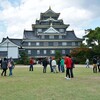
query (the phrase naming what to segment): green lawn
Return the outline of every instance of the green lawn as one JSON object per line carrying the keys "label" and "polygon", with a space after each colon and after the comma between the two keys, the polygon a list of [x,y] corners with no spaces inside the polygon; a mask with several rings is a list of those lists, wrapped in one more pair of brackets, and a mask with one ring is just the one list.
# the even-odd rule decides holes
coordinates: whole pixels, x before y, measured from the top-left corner
{"label": "green lawn", "polygon": [[[74,76],[76,77],[70,80],[67,80],[63,77],[65,77],[65,73],[50,73],[50,70],[48,66],[47,73],[42,74],[42,67],[35,67],[34,71],[29,73],[28,68],[15,68],[13,72],[15,74],[11,77],[7,76],[8,77],[1,77],[0,75],[0,100],[100,100],[100,73],[92,73],[92,68],[85,68],[77,67],[79,68],[74,68]],[[1,73],[1,69],[0,71]]]}

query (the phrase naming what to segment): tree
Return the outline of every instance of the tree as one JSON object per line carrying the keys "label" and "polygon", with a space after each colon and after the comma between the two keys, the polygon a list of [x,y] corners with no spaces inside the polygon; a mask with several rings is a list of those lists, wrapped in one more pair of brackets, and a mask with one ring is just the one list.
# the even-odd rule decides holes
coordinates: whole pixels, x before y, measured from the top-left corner
{"label": "tree", "polygon": [[19,63],[22,64],[26,64],[24,65],[29,64],[29,60],[28,56],[26,52],[21,52],[20,54],[20,58]]}
{"label": "tree", "polygon": [[92,47],[92,51],[93,50],[95,54],[100,55],[100,27],[95,28],[94,30],[90,29],[92,30],[89,30],[88,34],[83,37],[86,37],[87,39],[87,45],[88,47]]}
{"label": "tree", "polygon": [[74,48],[71,52],[70,54],[72,54],[70,55],[76,59],[76,63],[85,63],[86,58],[90,59],[92,62],[92,60],[94,53],[95,52],[91,51],[93,50],[83,45],[82,45],[78,48]]}
{"label": "tree", "polygon": [[63,57],[62,56],[60,52],[60,51],[57,50],[55,53],[55,59],[58,65],[59,58]]}
{"label": "tree", "polygon": [[97,41],[99,47],[100,45],[100,27],[96,27],[98,28],[95,28],[95,30],[91,30],[93,29],[89,30],[88,34],[83,37],[89,38],[87,40],[88,45],[93,47],[94,46],[95,46]]}
{"label": "tree", "polygon": [[55,59],[61,58],[62,56],[60,52],[61,51],[56,51],[55,55]]}

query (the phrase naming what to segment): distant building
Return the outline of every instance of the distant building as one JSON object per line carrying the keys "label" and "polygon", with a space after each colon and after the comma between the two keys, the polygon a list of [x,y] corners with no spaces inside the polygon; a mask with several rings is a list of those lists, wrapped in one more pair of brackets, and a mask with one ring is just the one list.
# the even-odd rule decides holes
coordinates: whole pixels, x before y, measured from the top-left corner
{"label": "distant building", "polygon": [[30,57],[32,56],[36,58],[42,58],[46,56],[50,57],[51,56],[55,56],[55,52],[58,51],[63,55],[61,56],[65,56],[65,55],[70,53],[71,49],[78,47],[82,43],[83,39],[77,38],[74,32],[74,30],[68,31],[67,30],[68,26],[69,28],[69,24],[64,24],[63,20],[58,18],[60,14],[61,13],[55,13],[49,6],[49,9],[45,12],[40,14],[40,19],[38,20],[36,20],[35,24],[32,24],[32,30],[24,30],[23,37],[23,39],[16,39],[8,38],[3,38],[3,39],[0,45],[0,56],[5,56],[9,58],[10,57],[17,58],[21,55],[18,54],[22,51],[25,51],[28,55]]}

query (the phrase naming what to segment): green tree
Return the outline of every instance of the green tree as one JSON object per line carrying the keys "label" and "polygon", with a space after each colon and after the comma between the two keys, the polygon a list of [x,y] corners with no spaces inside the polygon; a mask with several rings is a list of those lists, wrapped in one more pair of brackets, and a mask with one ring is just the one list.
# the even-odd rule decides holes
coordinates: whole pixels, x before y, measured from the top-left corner
{"label": "green tree", "polygon": [[55,59],[61,58],[62,56],[60,52],[61,51],[56,51],[55,54]]}
{"label": "green tree", "polygon": [[83,37],[86,37],[87,39],[86,42],[87,40],[87,45],[88,47],[92,47],[92,49],[96,55],[97,54],[100,55],[100,27],[95,28],[94,30],[90,29],[92,30],[89,30],[88,34]]}
{"label": "green tree", "polygon": [[90,29],[92,30],[89,30],[88,34],[83,37],[87,37],[87,39],[88,37],[87,42],[89,46],[93,46],[97,44],[95,42],[99,43],[98,44],[99,47],[100,45],[100,27],[95,28],[94,30]]}
{"label": "green tree", "polygon": [[29,64],[29,60],[28,56],[26,52],[21,52],[20,55],[19,63],[22,64],[26,65]]}
{"label": "green tree", "polygon": [[55,53],[55,59],[58,65],[58,62],[59,58],[63,57],[62,56],[60,52],[60,51],[57,50]]}

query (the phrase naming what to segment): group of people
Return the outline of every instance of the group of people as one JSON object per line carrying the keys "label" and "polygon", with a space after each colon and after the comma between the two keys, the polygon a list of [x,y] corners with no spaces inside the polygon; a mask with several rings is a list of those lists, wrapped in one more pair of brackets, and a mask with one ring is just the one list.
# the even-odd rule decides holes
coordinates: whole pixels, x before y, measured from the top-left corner
{"label": "group of people", "polygon": [[1,71],[1,76],[7,76],[7,69],[9,69],[9,76],[12,76],[13,75],[12,71],[15,65],[14,66],[14,62],[12,58],[9,59],[5,58],[1,60],[0,60],[2,72]]}
{"label": "group of people", "polygon": [[[48,64],[50,65],[50,72],[58,73],[59,72],[64,72],[64,59],[62,57],[61,59],[59,58],[56,62],[55,58],[50,57],[49,61],[46,57],[45,57],[42,62],[43,68],[43,73],[46,73],[46,69]],[[57,67],[58,65],[58,69],[57,71]]]}
{"label": "group of people", "polygon": [[[69,79],[74,77],[73,73],[74,63],[73,57],[72,59],[69,55],[66,55],[65,59],[63,58],[59,58],[56,62],[55,58],[50,57],[49,61],[46,57],[45,57],[42,62],[43,68],[43,73],[46,73],[46,69],[48,64],[50,65],[50,71],[55,73],[62,72],[62,73],[65,72],[65,68],[66,68],[66,77],[64,78]],[[58,69],[57,71],[57,67],[58,65]],[[65,65],[66,67],[64,67]]]}
{"label": "group of people", "polygon": [[[64,73],[65,71],[65,67],[66,69],[66,77],[64,78],[69,79],[74,77],[73,73],[74,63],[73,57],[72,59],[70,56],[66,55],[65,60],[63,57],[56,60],[54,57],[50,57],[50,59],[46,58],[46,57],[42,60],[43,72],[44,73],[46,73],[47,66],[50,65],[50,72],[56,73],[60,72]],[[34,58],[32,56],[30,59],[30,64],[29,71],[33,71],[34,62]],[[58,70],[57,68],[58,65]]]}
{"label": "group of people", "polygon": [[[99,73],[100,71],[100,57],[98,57],[94,56],[93,59],[92,63],[93,61],[93,73],[97,73],[97,69]],[[87,57],[85,64],[86,62],[86,68],[89,68],[89,63],[90,65],[89,59]]]}

